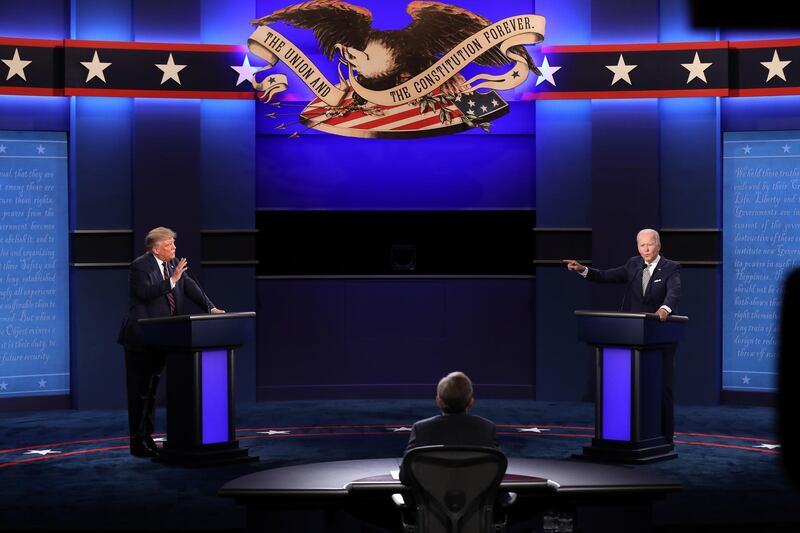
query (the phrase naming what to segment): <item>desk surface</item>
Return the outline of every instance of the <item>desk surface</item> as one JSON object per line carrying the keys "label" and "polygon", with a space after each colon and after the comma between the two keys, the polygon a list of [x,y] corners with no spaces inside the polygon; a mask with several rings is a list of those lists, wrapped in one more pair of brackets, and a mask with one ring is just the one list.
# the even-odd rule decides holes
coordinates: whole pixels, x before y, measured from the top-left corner
{"label": "desk surface", "polygon": [[[322,496],[346,495],[363,491],[376,492],[396,492],[403,488],[401,481],[391,478],[390,471],[399,469],[401,458],[384,458],[316,463],[276,468],[243,476],[228,482],[218,491],[221,496],[243,498],[297,495]],[[506,490],[521,493],[549,492],[583,494],[622,493],[626,492],[661,494],[680,491],[681,487],[678,483],[659,475],[629,467],[605,465],[584,462],[537,459],[509,458],[507,472],[501,487]]]}

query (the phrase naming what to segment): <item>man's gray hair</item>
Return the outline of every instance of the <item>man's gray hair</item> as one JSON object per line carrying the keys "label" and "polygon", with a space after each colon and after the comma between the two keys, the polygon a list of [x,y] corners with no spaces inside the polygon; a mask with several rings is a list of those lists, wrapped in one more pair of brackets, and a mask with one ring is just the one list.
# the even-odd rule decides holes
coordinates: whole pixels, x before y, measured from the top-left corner
{"label": "man's gray hair", "polygon": [[156,227],[148,232],[145,239],[145,247],[148,251],[159,242],[169,239],[175,239],[178,235],[172,230],[165,227]]}
{"label": "man's gray hair", "polygon": [[659,232],[653,229],[647,228],[639,231],[636,238],[637,245],[638,245],[639,239],[640,236],[645,233],[652,233],[654,236],[655,240],[657,244],[660,244],[660,237]]}
{"label": "man's gray hair", "polygon": [[444,412],[452,414],[465,412],[473,396],[473,388],[470,379],[462,372],[452,372],[440,380],[437,387],[437,395],[441,402],[441,407]]}

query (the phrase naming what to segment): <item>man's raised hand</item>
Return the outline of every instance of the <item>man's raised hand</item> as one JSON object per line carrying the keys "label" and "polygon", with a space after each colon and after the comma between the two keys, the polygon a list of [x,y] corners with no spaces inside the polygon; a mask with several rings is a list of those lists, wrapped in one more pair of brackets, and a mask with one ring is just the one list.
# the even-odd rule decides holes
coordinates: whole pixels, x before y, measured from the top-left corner
{"label": "man's raised hand", "polygon": [[180,279],[182,275],[188,268],[188,263],[186,258],[181,258],[178,263],[171,277],[172,282],[177,284]]}

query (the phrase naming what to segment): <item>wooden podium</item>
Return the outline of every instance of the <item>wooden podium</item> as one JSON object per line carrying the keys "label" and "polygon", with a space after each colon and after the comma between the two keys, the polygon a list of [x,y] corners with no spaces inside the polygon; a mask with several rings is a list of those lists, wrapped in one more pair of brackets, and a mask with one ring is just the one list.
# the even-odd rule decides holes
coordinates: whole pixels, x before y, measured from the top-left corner
{"label": "wooden podium", "polygon": [[624,463],[645,463],[677,457],[672,440],[672,384],[674,352],[677,342],[683,338],[688,318],[684,316],[672,316],[662,323],[655,314],[584,311],[575,311],[579,339],[594,347],[596,378],[595,433],[590,446],[584,447],[582,454],[576,454],[577,458]]}
{"label": "wooden podium", "polygon": [[234,348],[242,345],[248,324],[255,316],[254,312],[186,315],[139,320],[145,343],[165,350],[167,354],[167,439],[161,450],[159,460],[166,463],[174,463],[192,466],[212,465],[259,460],[248,455],[248,450],[239,447],[235,435]]}

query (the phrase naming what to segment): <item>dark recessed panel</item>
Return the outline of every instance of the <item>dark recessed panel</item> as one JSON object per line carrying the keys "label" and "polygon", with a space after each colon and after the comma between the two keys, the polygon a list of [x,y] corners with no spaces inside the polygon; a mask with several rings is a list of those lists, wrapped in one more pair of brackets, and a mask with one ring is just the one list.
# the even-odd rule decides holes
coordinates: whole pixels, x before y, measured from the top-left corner
{"label": "dark recessed panel", "polygon": [[228,265],[255,264],[257,260],[256,250],[257,246],[257,230],[245,230],[207,230],[201,232],[201,259],[203,264],[224,264]]}
{"label": "dark recessed panel", "polygon": [[592,233],[591,228],[535,228],[534,233],[535,239],[536,265],[561,264],[564,259],[574,259],[584,262],[590,260],[592,253]]}
{"label": "dark recessed panel", "polygon": [[512,211],[261,211],[257,212],[259,275],[533,275],[533,230],[535,224],[535,210],[516,210]]}
{"label": "dark recessed panel", "polygon": [[775,407],[778,403],[779,394],[772,392],[763,392],[741,391],[722,390],[720,393],[720,404],[725,405],[756,406]]}
{"label": "dark recessed panel", "polygon": [[720,264],[722,259],[721,230],[713,228],[711,229],[664,229],[660,231],[662,246],[662,253],[667,257],[672,260],[687,264]]}
{"label": "dark recessed panel", "polygon": [[38,411],[51,410],[63,410],[73,408],[70,395],[59,395],[57,396],[34,396],[15,398],[4,398],[0,399],[0,412]]}
{"label": "dark recessed panel", "polygon": [[71,263],[77,266],[102,266],[107,265],[111,266],[130,263],[133,258],[132,254],[133,246],[133,232],[129,230],[76,230],[71,233]]}

